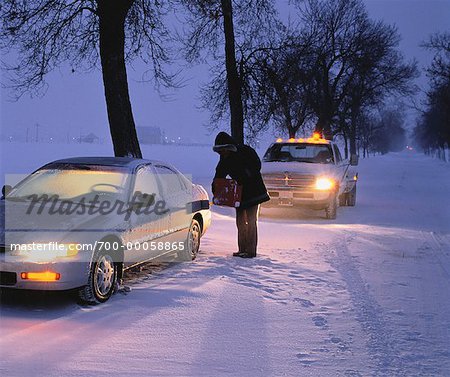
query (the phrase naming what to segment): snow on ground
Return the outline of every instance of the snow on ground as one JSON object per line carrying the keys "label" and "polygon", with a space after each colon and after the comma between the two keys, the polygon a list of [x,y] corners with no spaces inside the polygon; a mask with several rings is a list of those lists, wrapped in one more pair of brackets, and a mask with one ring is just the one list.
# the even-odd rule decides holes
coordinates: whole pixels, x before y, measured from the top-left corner
{"label": "snow on ground", "polygon": [[[259,228],[259,256],[255,259],[238,259],[230,256],[237,246],[233,210],[214,207],[212,226],[202,241],[201,253],[195,262],[171,265],[148,266],[139,271],[130,272],[125,283],[132,289],[127,295],[117,294],[106,304],[95,307],[80,307],[69,294],[37,294],[8,292],[3,295],[0,322],[0,374],[6,376],[44,375],[49,376],[431,376],[450,376],[450,200],[450,166],[419,154],[400,153],[363,160],[359,167],[358,206],[339,208],[337,221],[324,220],[322,212],[263,210]],[[195,167],[194,177],[208,188],[216,158],[208,148],[175,149],[170,153],[171,161],[189,174]],[[38,152],[35,158],[24,158],[21,163],[30,165],[45,162]],[[52,159],[65,151],[52,151]]]}

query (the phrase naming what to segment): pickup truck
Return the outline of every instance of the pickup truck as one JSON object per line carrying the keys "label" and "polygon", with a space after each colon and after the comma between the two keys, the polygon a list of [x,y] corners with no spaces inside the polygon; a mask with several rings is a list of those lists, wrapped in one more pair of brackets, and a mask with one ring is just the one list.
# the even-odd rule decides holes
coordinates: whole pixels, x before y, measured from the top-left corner
{"label": "pickup truck", "polygon": [[316,132],[311,138],[301,139],[279,139],[268,148],[263,158],[262,167],[262,175],[271,200],[263,204],[263,207],[303,207],[318,210],[325,210],[326,219],[336,219],[338,205],[343,206],[356,206],[356,186],[358,178],[358,173],[354,167],[358,164],[358,155],[352,155],[349,160],[343,160],[338,145],[332,141],[321,138]]}

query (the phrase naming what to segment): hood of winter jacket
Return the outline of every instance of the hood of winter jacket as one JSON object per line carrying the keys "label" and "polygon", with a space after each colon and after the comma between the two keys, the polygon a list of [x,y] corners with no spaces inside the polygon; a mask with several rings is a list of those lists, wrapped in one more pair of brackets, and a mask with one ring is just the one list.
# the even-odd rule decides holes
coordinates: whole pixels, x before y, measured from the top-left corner
{"label": "hood of winter jacket", "polygon": [[216,136],[215,143],[215,144],[212,150],[218,153],[222,151],[226,151],[237,152],[237,142],[233,139],[234,138],[225,132],[221,132]]}

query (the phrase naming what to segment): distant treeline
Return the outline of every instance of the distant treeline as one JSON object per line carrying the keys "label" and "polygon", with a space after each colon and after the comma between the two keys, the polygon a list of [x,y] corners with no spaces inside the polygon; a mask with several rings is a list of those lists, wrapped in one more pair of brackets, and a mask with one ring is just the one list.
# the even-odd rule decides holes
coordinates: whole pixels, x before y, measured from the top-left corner
{"label": "distant treeline", "polygon": [[443,160],[447,161],[450,156],[449,150],[450,148],[450,32],[434,34],[423,46],[428,49],[434,52],[434,58],[432,64],[427,70],[430,86],[422,114],[418,120],[414,132],[414,139],[416,146],[424,151],[428,154],[433,155]]}

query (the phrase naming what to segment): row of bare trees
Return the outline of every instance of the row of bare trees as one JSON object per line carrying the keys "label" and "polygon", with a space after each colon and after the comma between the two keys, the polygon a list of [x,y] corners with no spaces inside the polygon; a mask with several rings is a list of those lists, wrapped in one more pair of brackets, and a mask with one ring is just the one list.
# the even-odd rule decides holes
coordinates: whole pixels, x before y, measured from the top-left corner
{"label": "row of bare trees", "polygon": [[422,46],[434,52],[434,58],[432,64],[427,70],[427,74],[430,84],[430,88],[427,93],[425,108],[419,118],[416,126],[414,130],[414,135],[415,145],[429,154],[435,155],[441,159],[446,160],[450,157],[449,148],[450,150],[450,32],[433,34],[428,41]]}
{"label": "row of bare trees", "polygon": [[298,26],[279,30],[280,40],[268,44],[268,48],[259,50],[254,56],[247,68],[247,75],[241,79],[251,94],[245,97],[248,120],[248,125],[253,129],[260,130],[271,123],[293,137],[306,126],[313,124],[315,129],[328,137],[339,135],[344,139],[346,153],[357,153],[357,142],[362,139],[367,114],[377,110],[385,99],[395,96],[407,96],[413,94],[415,88],[412,81],[418,74],[415,62],[407,63],[398,50],[399,36],[396,29],[380,21],[373,21],[369,17],[361,0],[310,0],[299,4],[299,20]]}
{"label": "row of bare trees", "polygon": [[[370,19],[362,0],[308,0],[295,2],[298,20],[287,25],[280,22],[274,0],[16,0],[3,0],[0,6],[0,43],[5,56],[18,55],[6,68],[12,73],[11,82],[18,95],[43,88],[46,74],[62,64],[70,63],[74,68],[94,69],[99,66],[102,70],[108,116],[115,155],[141,157],[134,121],[127,80],[127,64],[138,57],[149,65],[156,85],[174,86],[177,78],[168,71],[174,66],[171,56],[181,38],[185,57],[192,64],[202,61],[215,62],[211,71],[211,81],[202,90],[203,105],[212,112],[212,125],[229,118],[232,135],[239,141],[249,140],[273,125],[291,137],[311,125],[328,136],[339,135],[345,140],[346,152],[354,153],[368,131],[365,120],[370,111],[391,95],[410,95],[414,89],[410,82],[417,74],[415,62],[407,63],[398,50],[399,35],[394,27]],[[182,31],[174,35],[172,25],[174,10],[183,23]]]}

